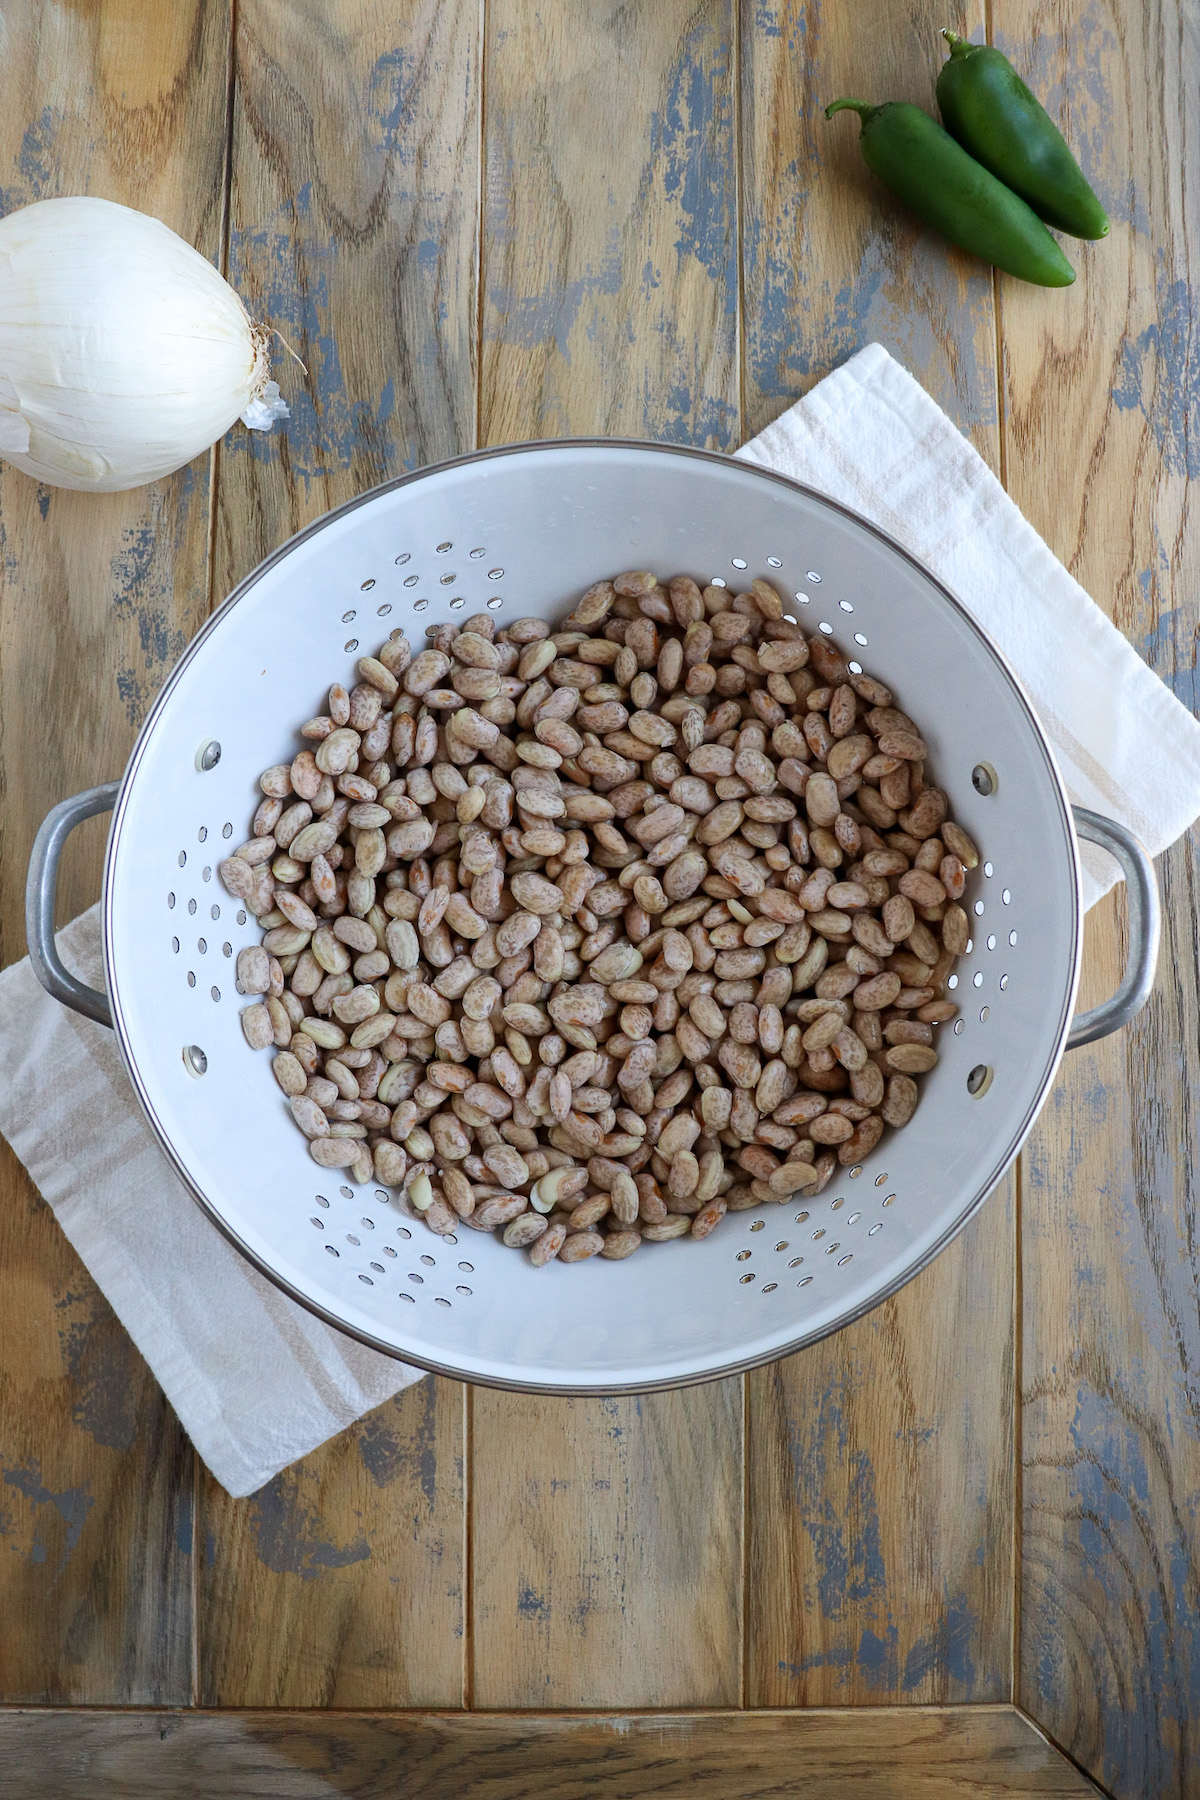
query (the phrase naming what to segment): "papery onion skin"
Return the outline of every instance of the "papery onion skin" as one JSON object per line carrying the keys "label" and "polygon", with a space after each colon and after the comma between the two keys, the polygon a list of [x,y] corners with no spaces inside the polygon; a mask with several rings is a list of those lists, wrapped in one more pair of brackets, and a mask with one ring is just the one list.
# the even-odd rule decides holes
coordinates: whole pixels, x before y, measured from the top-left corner
{"label": "papery onion skin", "polygon": [[47,485],[94,491],[126,490],[176,471],[219,439],[265,389],[268,372],[264,333],[254,327],[239,297],[210,263],[161,221],[113,202],[78,196],[35,203],[0,219],[0,457]]}

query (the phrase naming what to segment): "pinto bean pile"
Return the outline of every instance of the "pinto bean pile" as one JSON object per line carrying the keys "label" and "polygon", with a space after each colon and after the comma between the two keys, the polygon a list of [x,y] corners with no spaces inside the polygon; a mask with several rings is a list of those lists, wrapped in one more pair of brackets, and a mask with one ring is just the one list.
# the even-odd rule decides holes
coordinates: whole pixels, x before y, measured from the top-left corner
{"label": "pinto bean pile", "polygon": [[250,839],[218,870],[226,889],[256,916],[264,937],[237,958],[245,1037],[254,1048],[274,1047],[273,1072],[317,1164],[395,1189],[398,1206],[439,1233],[498,1230],[536,1264],[627,1257],[644,1242],[710,1234],[727,1212],[816,1193],[916,1110],[919,1076],[936,1065],[935,1028],[956,1014],[945,984],[969,937],[961,895],[979,854],[925,774],[925,743],[883,682],[852,669],[828,637],[806,635],[765,580],[742,592],[632,571],[590,587],[560,630],[527,618],[499,630],[489,613],[432,629],[418,655],[398,630],[300,731],[307,747],[264,773]]}

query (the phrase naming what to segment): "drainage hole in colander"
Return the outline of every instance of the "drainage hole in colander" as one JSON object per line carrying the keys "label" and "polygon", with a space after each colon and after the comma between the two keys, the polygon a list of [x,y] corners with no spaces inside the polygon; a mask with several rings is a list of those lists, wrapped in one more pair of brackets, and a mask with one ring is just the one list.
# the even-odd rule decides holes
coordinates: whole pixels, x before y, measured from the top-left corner
{"label": "drainage hole in colander", "polygon": [[836,1241],[827,1247],[824,1253],[827,1255],[832,1255],[840,1248],[840,1244]]}
{"label": "drainage hole in colander", "polygon": [[222,838],[229,839],[233,833],[233,827],[232,822],[226,821],[222,827]]}
{"label": "drainage hole in colander", "polygon": [[398,1293],[400,1298],[411,1303],[415,1303],[415,1296],[405,1291],[402,1290]]}
{"label": "drainage hole in colander", "polygon": [[739,1277],[739,1284],[744,1285],[752,1282],[755,1278],[754,1272],[748,1272]]}
{"label": "drainage hole in colander", "polygon": [[768,556],[766,559],[768,566],[775,568],[782,568],[782,559],[775,556]]}
{"label": "drainage hole in colander", "polygon": [[409,1271],[407,1279],[416,1285],[423,1285],[424,1281],[424,1277],[417,1273]]}
{"label": "drainage hole in colander", "polygon": [[985,905],[982,900],[978,899],[973,904],[973,910],[976,916],[982,916],[985,911]]}
{"label": "drainage hole in colander", "polygon": [[765,1220],[758,1219],[751,1224],[750,1229],[753,1232],[757,1232],[763,1230],[765,1225]]}
{"label": "drainage hole in colander", "polygon": [[882,1222],[878,1222],[869,1228],[868,1235],[873,1236],[883,1229],[883,1225]]}
{"label": "drainage hole in colander", "polygon": [[847,1254],[839,1258],[836,1266],[840,1267],[847,1265],[852,1259],[852,1253],[847,1253]]}
{"label": "drainage hole in colander", "polygon": [[793,1269],[802,1265],[804,1261],[803,1255],[801,1256],[790,1260],[788,1266]]}
{"label": "drainage hole in colander", "polygon": [[465,605],[465,596],[460,595],[450,599],[450,608],[453,610],[459,610]]}
{"label": "drainage hole in colander", "polygon": [[1008,888],[1004,888],[1001,895],[1002,903],[1007,906],[1011,903],[1011,892]]}
{"label": "drainage hole in colander", "polygon": [[487,577],[489,581],[498,581],[504,577],[506,571],[501,567],[490,569]]}
{"label": "drainage hole in colander", "polygon": [[211,997],[214,1002],[220,1002],[220,991],[217,986],[213,985],[210,990]]}
{"label": "drainage hole in colander", "polygon": [[981,762],[973,767],[971,779],[973,787],[981,796],[990,796],[996,792],[998,785],[998,780],[994,768],[989,764]]}
{"label": "drainage hole in colander", "polygon": [[854,609],[853,604],[843,599],[839,604],[840,609],[848,614],[853,613]]}
{"label": "drainage hole in colander", "polygon": [[878,1187],[886,1185],[888,1179],[888,1175],[885,1171],[876,1178],[874,1185]]}
{"label": "drainage hole in colander", "polygon": [[987,1091],[991,1084],[993,1073],[992,1067],[981,1064],[975,1066],[970,1072],[967,1079],[967,1087],[969,1094],[973,1097],[982,1097]]}
{"label": "drainage hole in colander", "polygon": [[866,647],[868,643],[866,636],[860,632],[854,633],[854,641],[861,647]]}
{"label": "drainage hole in colander", "polygon": [[187,857],[185,851],[181,850],[178,855],[178,866],[181,868],[186,865]]}
{"label": "drainage hole in colander", "polygon": [[198,748],[195,757],[195,766],[199,772],[210,772],[220,761],[222,750],[220,743],[213,738],[202,742]]}
{"label": "drainage hole in colander", "polygon": [[983,872],[986,878],[991,878],[994,873],[994,866],[990,861],[986,861],[983,865]]}
{"label": "drainage hole in colander", "polygon": [[739,570],[745,570],[747,567],[746,559],[738,557],[731,558],[731,565]]}
{"label": "drainage hole in colander", "polygon": [[795,600],[802,605],[808,605],[811,601],[811,596],[802,591],[796,591],[794,595]]}
{"label": "drainage hole in colander", "polygon": [[856,1179],[862,1174],[862,1165],[858,1165],[851,1168],[848,1172],[849,1179]]}
{"label": "drainage hole in colander", "polygon": [[469,552],[469,556],[473,559],[479,559],[485,556],[487,550],[483,547],[476,547]]}
{"label": "drainage hole in colander", "polygon": [[392,608],[391,603],[385,603],[377,608],[377,616],[382,618],[390,615]]}
{"label": "drainage hole in colander", "polygon": [[373,1280],[367,1274],[359,1272],[358,1277],[359,1280],[366,1285],[374,1285]]}
{"label": "drainage hole in colander", "polygon": [[749,1259],[752,1253],[750,1249],[744,1249],[736,1253],[735,1260],[742,1261]]}
{"label": "drainage hole in colander", "polygon": [[361,1240],[356,1236],[352,1234],[346,1234],[346,1241],[355,1247],[361,1247]]}
{"label": "drainage hole in colander", "polygon": [[344,652],[351,653],[359,647],[357,638],[351,638],[344,644]]}
{"label": "drainage hole in colander", "polygon": [[196,977],[194,971],[188,971],[187,976],[187,983],[189,987],[194,989],[196,985]]}
{"label": "drainage hole in colander", "polygon": [[315,1227],[323,1231],[325,1229],[323,1221],[314,1215],[310,1219],[310,1223]]}
{"label": "drainage hole in colander", "polygon": [[375,578],[369,578],[360,583],[360,591],[370,591],[375,585]]}
{"label": "drainage hole in colander", "polygon": [[984,978],[982,972],[978,971],[972,976],[972,985],[977,989],[982,987]]}
{"label": "drainage hole in colander", "polygon": [[364,1216],[360,1222],[363,1227],[369,1230],[375,1230],[375,1223],[373,1219]]}
{"label": "drainage hole in colander", "polygon": [[997,944],[997,939],[995,934],[989,934],[986,941],[987,950],[991,951],[995,949]]}
{"label": "drainage hole in colander", "polygon": [[315,1202],[322,1207],[328,1209],[330,1205],[329,1200],[320,1193],[314,1195]]}
{"label": "drainage hole in colander", "polygon": [[354,1197],[352,1188],[346,1184],[339,1187],[339,1192],[345,1199],[351,1199]]}
{"label": "drainage hole in colander", "polygon": [[438,554],[447,554],[453,547],[452,541],[445,541],[436,547]]}
{"label": "drainage hole in colander", "polygon": [[825,621],[819,622],[818,628],[824,635],[832,635],[834,630],[833,625]]}
{"label": "drainage hole in colander", "polygon": [[198,1078],[206,1073],[208,1064],[206,1054],[200,1046],[193,1044],[184,1047],[182,1051],[183,1061],[189,1073]]}
{"label": "drainage hole in colander", "polygon": [[168,909],[173,909],[176,902],[176,898],[174,892],[169,892],[167,896],[167,901]]}
{"label": "drainage hole in colander", "polygon": [[410,588],[417,585],[420,578],[418,574],[415,574],[405,577],[403,584],[405,588]]}
{"label": "drainage hole in colander", "polygon": [[232,957],[232,945],[228,941],[222,944],[222,954],[227,958]]}
{"label": "drainage hole in colander", "polygon": [[486,603],[489,610],[497,610],[501,608],[503,603],[501,597],[497,596],[491,596]]}
{"label": "drainage hole in colander", "polygon": [[989,1008],[985,1005],[981,1010],[979,1015],[981,1023],[986,1023],[989,1016]]}
{"label": "drainage hole in colander", "polygon": [[244,909],[238,909],[236,916],[236,920],[239,925],[245,925],[247,921],[247,915]]}
{"label": "drainage hole in colander", "polygon": [[173,936],[171,940],[173,953],[178,954],[180,949],[180,941],[177,937]]}
{"label": "drainage hole in colander", "polygon": [[344,613],[341,617],[341,622],[347,624],[352,623],[356,617],[356,611],[352,609]]}
{"label": "drainage hole in colander", "polygon": [[810,1284],[813,1278],[811,1275],[802,1278],[798,1281],[797,1286],[799,1288],[803,1288]]}
{"label": "drainage hole in colander", "polygon": [[426,1266],[436,1266],[435,1260],[431,1255],[423,1254],[420,1258],[421,1263]]}
{"label": "drainage hole in colander", "polygon": [[855,1212],[847,1217],[845,1222],[847,1226],[855,1224],[861,1216],[861,1213]]}
{"label": "drainage hole in colander", "polygon": [[808,1211],[804,1210],[795,1215],[795,1223],[803,1223],[807,1221],[810,1215]]}
{"label": "drainage hole in colander", "polygon": [[862,674],[863,670],[861,664],[851,659],[847,666],[852,674]]}
{"label": "drainage hole in colander", "polygon": [[385,1245],[382,1249],[381,1254],[391,1259],[395,1259],[397,1255],[395,1248],[389,1245]]}
{"label": "drainage hole in colander", "polygon": [[336,1258],[339,1257],[340,1254],[336,1247],[330,1244],[326,1244],[324,1247],[327,1253]]}
{"label": "drainage hole in colander", "polygon": [[779,1253],[789,1248],[787,1240],[782,1240],[774,1246],[775,1252]]}
{"label": "drainage hole in colander", "polygon": [[190,916],[194,916],[197,909],[197,904],[194,898],[189,900],[187,909]]}
{"label": "drainage hole in colander", "polygon": [[1011,947],[1015,947],[1017,943],[1017,932],[1014,930],[1009,933],[1008,942]]}
{"label": "drainage hole in colander", "polygon": [[219,920],[220,916],[220,906],[214,903],[210,908],[210,916],[213,921]]}
{"label": "drainage hole in colander", "polygon": [[370,1267],[378,1273],[382,1274],[386,1273],[384,1266],[380,1263],[372,1261]]}
{"label": "drainage hole in colander", "polygon": [[203,826],[199,828],[197,836],[200,843],[204,843],[206,841],[208,833],[206,827]]}
{"label": "drainage hole in colander", "polygon": [[713,576],[708,585],[723,589],[727,587],[727,583],[723,577]]}
{"label": "drainage hole in colander", "polygon": [[396,1235],[405,1239],[411,1239],[411,1232],[404,1226],[397,1228]]}
{"label": "drainage hole in colander", "polygon": [[414,611],[422,612],[428,608],[428,600],[424,598],[414,600]]}
{"label": "drainage hole in colander", "polygon": [[839,1196],[831,1201],[830,1206],[832,1211],[836,1211],[840,1209],[844,1203],[844,1197]]}
{"label": "drainage hole in colander", "polygon": [[822,580],[821,574],[813,570],[806,571],[806,579],[815,584],[820,584]]}
{"label": "drainage hole in colander", "polygon": [[411,559],[411,553],[402,553],[394,559],[396,566],[405,566]]}
{"label": "drainage hole in colander", "polygon": [[206,954],[207,948],[207,943],[205,938],[202,937],[197,940],[197,949],[200,954]]}
{"label": "drainage hole in colander", "polygon": [[447,1308],[450,1308],[452,1304],[450,1300],[436,1295],[434,1303]]}
{"label": "drainage hole in colander", "polygon": [[816,1241],[824,1238],[825,1234],[825,1228],[818,1228],[812,1235],[813,1240]]}
{"label": "drainage hole in colander", "polygon": [[895,1193],[891,1193],[884,1198],[882,1202],[882,1207],[887,1207],[891,1205],[897,1197]]}
{"label": "drainage hole in colander", "polygon": [[455,1291],[459,1294],[470,1297],[473,1291],[469,1286],[459,1284],[456,1287]]}
{"label": "drainage hole in colander", "polygon": [[759,1291],[765,1295],[774,1291],[775,1291],[778,1283],[772,1282],[765,1285],[763,1289]]}
{"label": "drainage hole in colander", "polygon": [[1009,975],[1006,973],[1000,977],[998,985],[1001,991],[1005,991],[1009,984]]}
{"label": "drainage hole in colander", "polygon": [[960,1018],[954,1022],[953,1030],[955,1035],[962,1035],[964,1028],[964,1021]]}
{"label": "drainage hole in colander", "polygon": [[947,987],[951,992],[957,989],[959,982],[958,976],[952,973],[947,979]]}
{"label": "drainage hole in colander", "polygon": [[473,1265],[466,1261],[461,1261],[458,1265],[459,1271],[466,1273],[473,1273]]}

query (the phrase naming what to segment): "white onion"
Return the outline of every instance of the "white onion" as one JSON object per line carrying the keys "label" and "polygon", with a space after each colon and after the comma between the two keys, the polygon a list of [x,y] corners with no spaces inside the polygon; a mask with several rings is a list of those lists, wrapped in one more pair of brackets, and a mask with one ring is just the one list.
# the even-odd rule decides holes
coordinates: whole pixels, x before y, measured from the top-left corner
{"label": "white onion", "polygon": [[170,473],[210,446],[238,420],[262,430],[288,411],[269,375],[268,333],[252,323],[239,297],[209,262],[159,220],[113,202],[78,196],[35,203],[0,219],[0,455],[31,476],[51,486],[101,491],[132,488]]}

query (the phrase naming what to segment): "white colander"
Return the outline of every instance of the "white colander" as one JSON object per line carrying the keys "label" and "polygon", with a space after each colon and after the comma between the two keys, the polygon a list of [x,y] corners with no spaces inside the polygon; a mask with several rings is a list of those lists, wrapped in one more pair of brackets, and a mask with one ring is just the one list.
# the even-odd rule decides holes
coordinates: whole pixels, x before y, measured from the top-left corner
{"label": "white colander", "polygon": [[[714,1377],[782,1356],[854,1319],[913,1276],[961,1229],[1014,1159],[1044,1099],[1067,1041],[1079,971],[1081,915],[1075,830],[1053,757],[1025,696],[999,653],[958,603],[900,548],[854,515],[783,477],[720,456],[646,443],[562,442],[483,453],[402,478],[328,514],[266,560],[211,618],[172,673],[141,733],[123,781],[63,803],[43,824],[30,870],[29,937],[35,969],[53,994],[115,1027],[134,1086],[163,1148],[210,1219],[275,1283],[335,1326],[404,1360],[477,1382],[578,1393],[652,1389]],[[466,1227],[444,1240],[399,1215],[386,1192],[316,1167],[271,1075],[268,1057],[250,1052],[240,1030],[234,958],[259,932],[215,879],[215,865],[247,835],[261,769],[293,755],[295,727],[398,625],[418,640],[426,627],[491,608],[499,625],[526,614],[558,620],[594,579],[631,566],[741,587],[762,575],[787,596],[789,612],[890,684],[930,745],[930,768],[985,859],[966,890],[974,937],[956,977],[961,1019],[940,1031],[940,1058],[909,1127],[887,1134],[863,1166],[842,1170],[820,1197],[728,1216],[710,1238],[644,1246],[631,1260],[534,1269],[526,1256]],[[103,881],[107,1002],[66,973],[52,945],[53,887],[59,846],[75,822],[116,802]],[[1143,1003],[1153,977],[1158,923],[1153,871],[1141,847],[1113,823],[1077,813],[1078,829],[1120,858],[1129,881],[1132,957],[1118,996],[1076,1025],[1072,1044],[1111,1031]]]}

